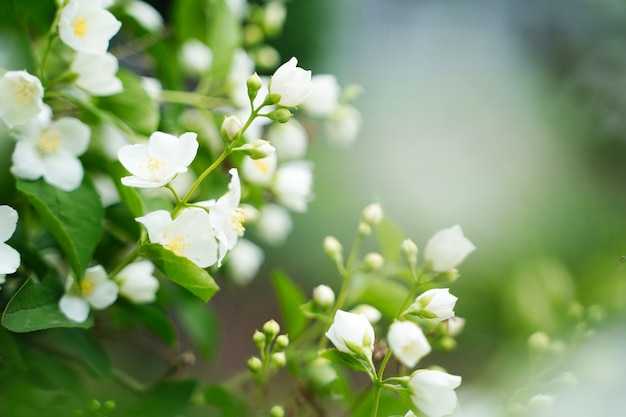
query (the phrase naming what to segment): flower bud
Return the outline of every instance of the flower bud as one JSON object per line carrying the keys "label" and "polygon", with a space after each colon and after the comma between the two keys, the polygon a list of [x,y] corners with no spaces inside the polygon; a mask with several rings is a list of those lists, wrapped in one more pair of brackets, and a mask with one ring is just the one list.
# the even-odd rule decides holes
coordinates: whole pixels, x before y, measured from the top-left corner
{"label": "flower bud", "polygon": [[383,212],[379,204],[369,204],[363,211],[361,217],[363,221],[367,223],[371,226],[377,226],[382,220],[383,216]]}
{"label": "flower bud", "polygon": [[410,239],[406,239],[401,243],[400,250],[402,256],[407,262],[411,267],[416,267],[417,261],[418,249],[414,242]]}
{"label": "flower bud", "polygon": [[439,342],[439,346],[442,350],[447,351],[451,351],[455,349],[457,345],[457,341],[453,338],[448,336],[445,336],[441,338]]}
{"label": "flower bud", "polygon": [[372,231],[371,227],[368,223],[364,222],[360,222],[358,228],[358,232],[360,236],[365,237],[370,235]]}
{"label": "flower bud", "polygon": [[375,324],[382,318],[382,314],[379,310],[374,307],[370,305],[365,304],[361,304],[354,307],[351,311],[352,313],[364,315],[371,324]]}
{"label": "flower bud", "polygon": [[341,243],[335,238],[331,236],[327,236],[324,240],[323,247],[326,254],[334,261],[339,264],[341,264],[343,260],[343,256],[342,253],[343,249]]}
{"label": "flower bud", "polygon": [[606,315],[606,311],[605,311],[604,307],[603,307],[599,305],[590,305],[587,309],[587,314],[588,316],[591,321],[597,323],[601,322],[605,319]]}
{"label": "flower bud", "polygon": [[457,316],[453,316],[455,317],[450,317],[447,322],[447,332],[449,336],[454,337],[460,334],[462,331],[465,325],[465,319]]}
{"label": "flower bud", "polygon": [[246,83],[248,92],[248,96],[252,102],[256,97],[258,93],[258,92],[262,86],[262,81],[258,74],[255,72],[254,74],[249,77]]}
{"label": "flower bud", "polygon": [[529,337],[528,342],[529,347],[532,352],[539,353],[543,353],[547,351],[550,347],[551,343],[550,338],[544,331],[539,331],[534,333]]}
{"label": "flower bud", "polygon": [[276,368],[281,368],[285,366],[286,364],[286,356],[284,352],[274,352],[276,353],[272,353],[270,360],[272,365]]}
{"label": "flower bud", "polygon": [[258,349],[259,351],[263,351],[266,341],[266,337],[264,333],[256,329],[253,335],[253,341],[255,345]]}
{"label": "flower bud", "polygon": [[270,340],[274,338],[275,336],[279,334],[280,330],[280,326],[274,319],[267,321],[263,326],[263,332]]}
{"label": "flower bud", "polygon": [[254,374],[256,374],[261,371],[261,370],[263,366],[262,362],[259,358],[255,357],[251,357],[247,362],[247,366],[250,371]]}
{"label": "flower bud", "polygon": [[384,260],[383,256],[378,253],[373,252],[365,255],[364,259],[364,263],[367,269],[373,271],[380,269],[384,264],[385,260]]}
{"label": "flower bud", "polygon": [[444,288],[442,289],[431,289],[418,296],[415,301],[407,310],[408,313],[416,314],[420,317],[435,321],[444,321],[454,316],[454,307],[458,298],[450,293],[448,288]]}
{"label": "flower bud", "polygon": [[116,402],[113,400],[108,400],[104,402],[103,407],[106,411],[112,411],[116,409]]}
{"label": "flower bud", "polygon": [[284,417],[285,413],[284,409],[282,406],[276,405],[277,406],[273,406],[270,410],[270,417]]}
{"label": "flower bud", "polygon": [[95,412],[99,411],[101,407],[101,402],[96,399],[91,399],[87,405],[87,409],[90,411],[95,413]]}
{"label": "flower bud", "polygon": [[234,139],[238,135],[242,128],[242,124],[237,116],[229,116],[224,119],[222,124],[221,131],[222,136],[230,141]]}
{"label": "flower bud", "polygon": [[456,281],[460,275],[457,268],[453,268],[449,270],[442,274],[443,280],[444,282],[448,283],[452,283]]}
{"label": "flower bud", "polygon": [[265,115],[263,115],[273,121],[280,123],[284,123],[288,121],[293,115],[288,109],[284,108],[279,108]]}
{"label": "flower bud", "polygon": [[274,346],[275,349],[280,350],[284,350],[289,344],[289,340],[288,335],[284,334],[285,335],[280,335],[276,338]]}
{"label": "flower bud", "polygon": [[250,143],[245,144],[241,146],[234,148],[234,150],[243,152],[255,160],[262,159],[274,154],[276,149],[268,142],[262,139],[258,139]]}
{"label": "flower bud", "polygon": [[323,308],[327,308],[333,305],[335,301],[335,294],[333,290],[328,285],[321,284],[314,288],[313,293],[313,299],[317,305]]}
{"label": "flower bud", "polygon": [[320,357],[319,357],[310,362],[307,368],[307,376],[309,382],[314,389],[319,389],[328,386],[338,378],[337,372],[335,370],[332,366],[330,360]]}

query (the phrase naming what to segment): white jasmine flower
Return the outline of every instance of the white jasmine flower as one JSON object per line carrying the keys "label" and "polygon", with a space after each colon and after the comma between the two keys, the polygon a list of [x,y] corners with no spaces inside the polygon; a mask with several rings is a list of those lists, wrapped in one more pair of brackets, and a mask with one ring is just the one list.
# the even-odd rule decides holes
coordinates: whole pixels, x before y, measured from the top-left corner
{"label": "white jasmine flower", "polygon": [[296,212],[305,212],[307,208],[308,203],[312,198],[312,187],[313,183],[312,164],[308,161],[300,160],[286,163],[279,167],[277,171],[272,185],[272,189],[279,203]]}
{"label": "white jasmine flower", "polygon": [[268,88],[270,95],[275,94],[279,96],[278,105],[286,107],[294,107],[300,104],[312,94],[314,88],[311,79],[311,71],[305,70],[297,66],[298,61],[294,56],[289,61],[280,66],[271,77]]}
{"label": "white jasmine flower", "polygon": [[285,123],[275,123],[270,126],[267,132],[267,139],[274,145],[279,160],[284,161],[289,160],[300,159],[304,157],[306,153],[308,145],[308,136],[304,127],[294,117]]}
{"label": "white jasmine flower", "polygon": [[390,326],[387,338],[389,345],[397,359],[406,366],[410,368],[414,367],[419,361],[423,357],[431,352],[431,347],[426,338],[421,328],[413,322],[405,321],[394,321]]}
{"label": "white jasmine flower", "polygon": [[182,46],[179,55],[179,59],[183,67],[190,73],[196,75],[202,75],[210,69],[213,61],[213,54],[210,48],[202,42],[196,39],[188,39]]}
{"label": "white jasmine flower", "polygon": [[19,252],[5,243],[14,233],[17,225],[18,217],[17,211],[11,207],[6,205],[0,205],[0,284],[5,282],[5,275],[16,272],[20,264],[21,260]]}
{"label": "white jasmine flower", "polygon": [[91,132],[88,126],[77,119],[68,117],[63,117],[47,125],[37,122],[27,125],[17,136],[18,141],[12,156],[12,163],[11,172],[16,176],[23,179],[34,180],[43,177],[46,182],[64,191],[72,191],[81,184],[84,173],[83,168],[78,156],[83,154],[87,149]]}
{"label": "white jasmine flower", "polygon": [[428,319],[432,319],[436,321],[441,321],[446,320],[454,316],[454,307],[458,298],[451,294],[450,293],[448,288],[440,289],[437,288],[428,290],[417,297],[414,303],[408,310],[416,312],[421,316]]}
{"label": "white jasmine flower", "polygon": [[246,13],[248,6],[247,0],[225,0],[225,3],[233,15],[240,19],[244,17]]}
{"label": "white jasmine flower", "polygon": [[333,290],[328,285],[321,284],[313,289],[313,299],[320,307],[325,308],[332,306],[335,302],[335,294]]}
{"label": "white jasmine flower", "polygon": [[151,212],[142,217],[136,218],[137,221],[145,226],[151,242],[160,244],[167,249],[179,256],[186,257],[200,267],[205,268],[216,263],[218,259],[218,245],[209,215],[204,209],[196,208],[186,208],[173,220],[168,211],[162,210]]}
{"label": "white jasmine flower", "polygon": [[441,417],[451,414],[455,409],[457,405],[457,397],[454,391],[461,383],[461,377],[449,374],[445,372],[434,370],[418,370],[411,375],[408,384],[412,402],[424,413],[429,417]]}
{"label": "white jasmine flower", "polygon": [[164,25],[164,20],[160,13],[151,5],[143,1],[135,0],[128,4],[125,8],[126,13],[134,19],[137,23],[150,32],[156,32],[162,30]]}
{"label": "white jasmine flower", "polygon": [[162,92],[163,88],[161,82],[157,78],[151,77],[147,77],[143,76],[140,81],[142,87],[151,99],[156,101],[160,99]]}
{"label": "white jasmine flower", "polygon": [[370,305],[365,304],[361,304],[354,307],[351,311],[352,313],[361,314],[365,316],[371,324],[376,324],[382,318],[382,314],[379,310],[374,307]]}
{"label": "white jasmine flower", "polygon": [[409,410],[404,416],[405,417],[416,417],[414,413],[413,412]]}
{"label": "white jasmine flower", "polygon": [[44,93],[42,85],[39,79],[25,71],[7,71],[0,79],[0,118],[9,128],[26,123],[30,119],[36,117],[44,108],[42,97]]}
{"label": "white jasmine flower", "polygon": [[103,54],[108,48],[110,39],[118,32],[121,27],[121,23],[115,17],[115,16],[103,7],[100,1],[96,0],[71,0],[64,8],[61,13],[59,24],[59,35],[62,41],[75,50],[99,54]]}
{"label": "white jasmine flower", "polygon": [[283,244],[286,239],[293,228],[293,223],[288,210],[281,206],[274,204],[268,203],[261,208],[258,219],[256,223],[256,230],[259,237],[269,244],[276,246]]}
{"label": "white jasmine flower", "polygon": [[114,182],[111,177],[103,174],[93,174],[92,179],[97,192],[98,192],[102,204],[105,208],[113,205],[120,202],[121,199]]}
{"label": "white jasmine flower", "polygon": [[250,142],[234,149],[236,150],[245,152],[246,155],[255,160],[265,158],[276,153],[276,151],[272,144],[267,141],[260,139]]}
{"label": "white jasmine flower", "polygon": [[278,1],[272,1],[267,3],[264,9],[263,14],[263,24],[266,31],[273,34],[279,32],[283,26],[285,19],[287,11],[285,6],[282,2]]}
{"label": "white jasmine flower", "polygon": [[382,221],[383,217],[383,212],[380,204],[373,203],[367,206],[363,210],[361,216],[362,221],[366,222],[371,226],[377,226]]}
{"label": "white jasmine flower", "polygon": [[108,279],[107,273],[101,265],[97,265],[87,269],[81,283],[76,282],[73,276],[69,276],[66,282],[66,292],[59,301],[59,308],[64,315],[71,320],[77,322],[84,322],[89,315],[90,307],[99,310],[106,308],[116,301],[118,294],[118,285],[113,281]]}
{"label": "white jasmine flower", "polygon": [[101,144],[105,155],[112,160],[118,160],[117,156],[120,149],[124,146],[129,145],[129,140],[125,133],[111,123],[104,122],[99,125],[99,134],[102,139]]}
{"label": "white jasmine flower", "polygon": [[71,71],[77,74],[76,84],[93,96],[109,96],[123,92],[123,86],[121,81],[116,75],[118,68],[118,62],[115,56],[107,52],[103,54],[97,54],[79,51],[71,65]]}
{"label": "white jasmine flower", "polygon": [[326,118],[332,115],[338,105],[341,89],[335,76],[330,74],[320,74],[312,77],[311,80],[314,86],[314,91],[307,99],[302,102],[302,108],[313,117]]}
{"label": "white jasmine flower", "polygon": [[447,331],[448,335],[454,337],[460,334],[462,331],[465,325],[466,320],[463,318],[457,316],[453,316],[448,319],[447,324]]}
{"label": "white jasmine flower", "polygon": [[375,338],[374,329],[368,320],[364,315],[347,312],[339,309],[336,313],[332,324],[325,335],[339,351],[352,354],[362,355],[371,359]]}
{"label": "white jasmine flower", "polygon": [[250,283],[256,277],[261,266],[264,260],[264,255],[263,251],[260,247],[246,239],[239,239],[238,243],[230,252],[225,266],[230,277],[237,285],[244,286]]}
{"label": "white jasmine flower", "polygon": [[243,158],[241,166],[243,178],[250,184],[265,186],[270,184],[276,172],[277,164],[277,157],[276,153],[272,153],[264,158],[254,159],[247,155]]}
{"label": "white jasmine flower", "polygon": [[326,119],[323,127],[325,135],[329,142],[342,147],[348,147],[357,139],[362,123],[362,117],[360,113],[355,107],[347,105],[339,105],[328,119]]}
{"label": "white jasmine flower", "polygon": [[170,182],[177,174],[185,172],[195,157],[198,149],[197,134],[192,132],[183,133],[180,138],[163,132],[157,131],[150,136],[148,144],[142,144],[128,145],[121,148],[118,153],[118,157],[123,166],[133,175],[121,178],[123,185],[141,188],[155,188],[163,186]]}
{"label": "white jasmine flower", "polygon": [[151,261],[147,260],[142,260],[130,264],[125,267],[116,275],[115,280],[119,286],[119,293],[123,296],[135,303],[147,303],[155,301],[156,297],[156,293],[159,288],[159,282],[157,278],[153,276],[155,268]]}
{"label": "white jasmine flower", "polygon": [[[239,48],[234,51],[231,61],[229,72],[227,76],[227,80],[229,95],[238,108],[249,108],[249,100],[247,90],[247,80],[255,72],[255,65],[254,61],[243,49]],[[247,114],[241,117],[241,120],[249,114],[249,110],[245,110]],[[263,118],[258,118],[254,120],[265,119]]]}
{"label": "white jasmine flower", "polygon": [[477,248],[463,235],[461,226],[455,225],[450,228],[441,230],[431,237],[426,246],[425,251],[425,258],[431,269],[436,272],[444,272],[456,267],[464,260],[467,255]]}

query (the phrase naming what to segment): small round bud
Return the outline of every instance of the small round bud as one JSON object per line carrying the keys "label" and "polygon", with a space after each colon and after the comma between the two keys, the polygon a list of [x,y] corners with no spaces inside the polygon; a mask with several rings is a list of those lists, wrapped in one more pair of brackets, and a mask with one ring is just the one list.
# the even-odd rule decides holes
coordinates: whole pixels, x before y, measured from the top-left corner
{"label": "small round bud", "polygon": [[264,349],[266,341],[266,337],[264,333],[256,329],[253,335],[253,342],[260,352]]}
{"label": "small round bud", "polygon": [[281,406],[275,405],[277,406],[273,406],[270,410],[270,417],[284,417],[285,413],[284,408]]}
{"label": "small round bud", "polygon": [[460,275],[457,268],[453,268],[444,272],[441,276],[443,277],[443,281],[447,283],[452,283],[456,281]]}
{"label": "small round bud", "polygon": [[276,93],[271,93],[265,98],[264,103],[267,104],[272,105],[277,104],[279,103],[281,99],[281,95]]}
{"label": "small round bud", "polygon": [[261,371],[261,370],[263,366],[262,361],[257,357],[251,357],[247,362],[247,366],[250,371],[254,374],[256,374]]}
{"label": "small round bud", "polygon": [[590,305],[587,309],[587,314],[590,320],[591,321],[597,323],[601,322],[605,319],[606,315],[606,311],[603,306],[597,305]]}
{"label": "small round bud", "polygon": [[265,158],[275,153],[275,148],[267,141],[260,139],[254,141],[232,149],[236,151],[241,151],[255,160]]}
{"label": "small round bud", "polygon": [[93,399],[89,401],[87,405],[87,409],[92,412],[95,412],[100,410],[101,409],[101,405],[100,401],[96,400],[97,399]]}
{"label": "small round bud", "polygon": [[279,368],[284,367],[286,364],[286,356],[284,352],[274,352],[276,353],[272,353],[271,358],[270,358],[272,366]]}
{"label": "small round bud", "polygon": [[294,116],[293,115],[288,109],[284,108],[280,108],[278,109],[270,112],[270,113],[263,115],[273,121],[280,123],[285,123]]}
{"label": "small round bud", "polygon": [[385,261],[383,257],[383,256],[378,253],[373,252],[365,255],[364,259],[364,263],[367,269],[373,271],[380,269],[384,265]]}
{"label": "small round bud", "polygon": [[447,321],[447,332],[449,336],[454,337],[461,333],[465,325],[466,320],[464,318],[456,316],[452,316]]}
{"label": "small round bud", "polygon": [[222,136],[230,141],[234,139],[238,135],[242,128],[241,122],[237,116],[229,116],[224,119],[222,124],[221,131]]}
{"label": "small round bud", "polygon": [[255,62],[258,68],[264,69],[268,69],[275,68],[280,62],[280,55],[276,49],[268,45],[264,45],[255,49],[254,56]]}
{"label": "small round bud", "polygon": [[364,222],[360,222],[358,227],[358,231],[359,235],[364,237],[368,236],[372,233],[372,229],[370,225],[368,223]]}
{"label": "small round bud", "polygon": [[244,41],[246,45],[256,45],[262,42],[264,38],[263,29],[258,25],[250,23],[246,25],[244,32]]}
{"label": "small round bud", "polygon": [[103,405],[104,409],[108,411],[112,411],[116,409],[116,402],[113,400],[106,400]]}
{"label": "small round bud", "polygon": [[313,289],[313,299],[315,303],[319,306],[323,308],[327,308],[332,306],[335,301],[335,294],[333,290],[328,285],[321,284]]}
{"label": "small round bud", "polygon": [[328,359],[319,357],[310,362],[307,368],[307,375],[310,385],[315,389],[326,387],[338,378],[337,372],[335,370]]}
{"label": "small round bud", "polygon": [[276,338],[275,342],[274,347],[279,350],[284,350],[289,344],[289,340],[288,335],[284,334],[285,335],[280,335]]}
{"label": "small round bud", "polygon": [[549,349],[551,344],[550,337],[544,331],[539,331],[532,334],[528,339],[528,343],[530,350],[536,353],[541,353],[545,352]]}
{"label": "small round bud", "polygon": [[383,212],[379,204],[369,204],[362,212],[362,221],[368,224],[373,227],[378,225],[382,220],[383,216]]}
{"label": "small round bud", "polygon": [[343,259],[342,253],[343,249],[341,243],[335,238],[331,236],[328,236],[324,239],[323,246],[325,252],[331,259],[337,263],[341,263]]}
{"label": "small round bud", "polygon": [[584,308],[580,303],[576,302],[575,302],[570,305],[570,306],[567,313],[568,313],[569,317],[570,317],[575,320],[581,320],[584,314]]}
{"label": "small round bud", "polygon": [[418,249],[414,242],[410,239],[406,239],[401,243],[400,250],[401,254],[407,262],[411,267],[416,267],[417,261]]}
{"label": "small round bud", "polygon": [[263,326],[263,332],[269,339],[273,339],[275,336],[279,334],[280,330],[280,326],[274,319],[267,321]]}
{"label": "small round bud", "polygon": [[364,315],[371,324],[375,324],[382,318],[382,314],[379,310],[372,306],[367,304],[361,304],[354,307],[351,311],[352,313]]}
{"label": "small round bud", "polygon": [[262,86],[262,81],[258,74],[255,72],[254,74],[249,77],[246,83],[249,97],[252,102],[256,97],[258,93],[258,92]]}
{"label": "small round bud", "polygon": [[456,348],[457,344],[456,340],[453,338],[448,336],[444,336],[440,341],[440,346],[442,350],[446,351],[450,351]]}

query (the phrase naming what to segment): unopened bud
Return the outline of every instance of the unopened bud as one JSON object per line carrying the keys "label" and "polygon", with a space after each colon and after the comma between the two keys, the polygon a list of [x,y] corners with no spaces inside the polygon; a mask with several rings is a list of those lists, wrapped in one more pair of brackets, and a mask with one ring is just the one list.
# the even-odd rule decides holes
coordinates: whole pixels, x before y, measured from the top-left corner
{"label": "unopened bud", "polygon": [[550,338],[544,331],[539,331],[532,334],[528,339],[528,343],[530,350],[536,353],[543,353],[547,351],[550,347],[551,343]]}
{"label": "unopened bud", "polygon": [[230,141],[234,139],[238,135],[242,128],[242,124],[237,116],[229,116],[224,119],[222,124],[221,131],[222,136]]}
{"label": "unopened bud", "polygon": [[443,281],[446,283],[452,283],[456,281],[460,275],[457,268],[451,268],[440,275],[443,277]]}
{"label": "unopened bud", "polygon": [[273,121],[280,123],[284,123],[288,121],[293,115],[288,109],[284,108],[280,108],[263,115]]}
{"label": "unopened bud", "polygon": [[103,406],[105,410],[110,411],[114,410],[116,407],[116,402],[113,400],[108,400],[104,402]]}
{"label": "unopened bud", "polygon": [[253,335],[253,341],[255,345],[258,349],[259,351],[263,351],[266,341],[266,337],[264,333],[256,329]]}
{"label": "unopened bud", "polygon": [[360,304],[355,307],[350,311],[353,313],[360,314],[364,315],[371,324],[375,324],[382,318],[382,314],[379,310],[372,306],[367,304]]}
{"label": "unopened bud", "polygon": [[588,316],[591,321],[597,323],[601,322],[605,319],[606,315],[606,311],[605,311],[604,307],[603,307],[599,305],[590,305],[587,309],[587,314]]}
{"label": "unopened bud", "polygon": [[343,249],[341,244],[336,238],[331,236],[327,236],[324,240],[323,247],[326,254],[334,261],[339,264],[341,264],[343,260]]}
{"label": "unopened bud", "polygon": [[358,231],[359,235],[365,237],[370,235],[372,231],[372,229],[370,225],[368,223],[364,222],[360,222],[358,227]]}
{"label": "unopened bud", "polygon": [[411,267],[416,267],[417,261],[418,249],[414,242],[410,239],[406,239],[401,243],[400,250],[401,254],[407,262]]}
{"label": "unopened bud", "polygon": [[250,371],[254,374],[256,374],[261,371],[261,370],[263,366],[262,362],[259,358],[255,357],[251,357],[247,362],[247,366]]}
{"label": "unopened bud", "polygon": [[258,74],[255,72],[254,74],[249,77],[246,83],[248,92],[248,96],[252,102],[256,97],[258,93],[258,92],[262,86],[262,81]]}
{"label": "unopened bud", "polygon": [[101,406],[101,402],[95,399],[91,399],[87,405],[88,410],[92,412],[96,412],[100,410]]}
{"label": "unopened bud", "polygon": [[444,336],[440,341],[440,346],[442,350],[446,351],[450,351],[454,349],[456,347],[457,343],[455,339],[451,337],[447,336]]}
{"label": "unopened bud", "polygon": [[235,148],[233,150],[243,152],[255,160],[265,158],[275,153],[275,148],[267,141],[260,139],[254,141]]}
{"label": "unopened bud", "polygon": [[365,255],[364,260],[365,265],[368,270],[374,271],[379,269],[384,265],[385,261],[383,257],[383,256],[378,253],[373,252]]}
{"label": "unopened bud", "polygon": [[317,305],[323,308],[327,308],[333,305],[335,301],[335,294],[333,290],[328,285],[321,284],[313,289],[313,299]]}
{"label": "unopened bud", "polygon": [[383,216],[383,212],[379,204],[369,204],[363,211],[361,217],[363,221],[367,223],[371,226],[377,226],[382,220]]}
{"label": "unopened bud", "polygon": [[277,406],[273,406],[270,410],[270,417],[284,417],[285,413],[284,408],[281,406],[275,405]]}
{"label": "unopened bud", "polygon": [[267,321],[263,326],[263,332],[270,340],[274,338],[275,336],[279,334],[280,330],[280,326],[274,319]]}
{"label": "unopened bud", "polygon": [[276,368],[280,368],[285,366],[286,364],[286,356],[284,352],[274,352],[276,353],[272,353],[270,360],[271,360],[271,364]]}
{"label": "unopened bud", "polygon": [[284,350],[289,344],[289,340],[288,335],[284,334],[285,335],[280,335],[276,338],[275,342],[274,347],[279,350]]}

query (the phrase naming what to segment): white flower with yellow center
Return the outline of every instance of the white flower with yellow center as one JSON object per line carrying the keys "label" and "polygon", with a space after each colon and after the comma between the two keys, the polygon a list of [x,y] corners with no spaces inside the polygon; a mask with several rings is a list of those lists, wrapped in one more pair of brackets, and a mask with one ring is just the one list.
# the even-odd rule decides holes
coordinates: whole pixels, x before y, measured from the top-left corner
{"label": "white flower with yellow center", "polygon": [[256,185],[266,186],[270,184],[276,172],[277,164],[277,156],[275,152],[263,158],[254,159],[247,155],[243,157],[241,168],[243,177],[248,183]]}
{"label": "white flower with yellow center", "polygon": [[146,303],[153,302],[156,298],[156,293],[159,287],[159,282],[157,278],[153,276],[154,270],[154,266],[150,260],[142,260],[130,264],[125,267],[115,276],[115,280],[119,286],[119,291],[121,295],[135,303]]}
{"label": "white flower with yellow center", "polygon": [[302,213],[306,211],[308,203],[312,198],[312,190],[313,182],[312,165],[309,161],[299,160],[286,163],[279,167],[274,178],[272,185],[272,190],[276,197],[277,201],[293,211]]}
{"label": "white flower with yellow center", "polygon": [[16,272],[21,262],[20,255],[15,249],[5,243],[13,234],[16,228],[18,217],[17,211],[11,207],[6,205],[1,205],[0,208],[0,284],[5,283],[5,274],[10,274]]}
{"label": "white flower with yellow center", "polygon": [[90,308],[99,310],[107,308],[114,303],[117,298],[119,289],[116,283],[108,278],[108,274],[100,264],[87,269],[83,278],[79,284],[73,276],[69,276],[66,282],[66,292],[59,301],[59,308],[64,315],[71,320],[77,322],[84,322],[88,317]]}
{"label": "white flower with yellow center", "polygon": [[150,136],[148,144],[137,144],[124,146],[118,152],[119,161],[133,175],[121,178],[123,185],[141,188],[156,188],[168,184],[176,175],[187,171],[189,165],[195,157],[198,149],[197,134],[190,132],[184,133],[179,138],[169,134],[157,131]]}
{"label": "white flower with yellow center", "polygon": [[0,119],[10,128],[23,124],[36,116],[42,111],[44,107],[42,99],[44,93],[42,85],[39,79],[25,71],[7,71],[0,79]]}
{"label": "white flower with yellow center", "polygon": [[218,259],[218,243],[207,211],[200,208],[185,208],[176,218],[172,219],[169,212],[164,210],[153,211],[135,220],[144,225],[148,233],[149,238],[152,243],[157,243],[179,256],[185,257],[200,267],[205,268],[215,264]]}
{"label": "white flower with yellow center", "polygon": [[109,46],[109,40],[118,32],[121,27],[121,23],[117,20],[113,14],[104,8],[100,0],[72,0],[62,9],[59,25],[59,35],[62,41],[75,50],[80,51],[98,54],[104,54],[107,50]]}
{"label": "white flower with yellow center", "polygon": [[118,62],[116,57],[108,52],[104,54],[96,54],[85,52],[78,52],[70,67],[72,72],[78,74],[76,81],[77,85],[91,95],[96,96],[107,96],[117,94],[123,92],[123,86],[121,80],[115,76],[118,69]]}
{"label": "white flower with yellow center", "polygon": [[35,180],[42,177],[47,183],[65,191],[72,191],[81,184],[84,173],[83,168],[78,156],[83,154],[87,149],[91,133],[89,127],[76,118],[64,117],[48,124],[39,120],[28,125],[16,135],[18,141],[12,156],[12,163],[11,171],[16,177],[28,180]]}
{"label": "white flower with yellow center", "polygon": [[389,346],[392,350],[396,358],[407,367],[411,368],[415,366],[421,358],[431,352],[431,347],[426,338],[421,328],[412,322],[406,321],[394,321],[390,326],[387,338]]}

